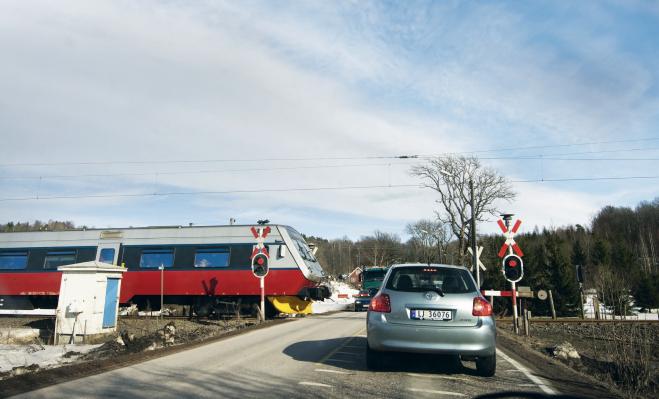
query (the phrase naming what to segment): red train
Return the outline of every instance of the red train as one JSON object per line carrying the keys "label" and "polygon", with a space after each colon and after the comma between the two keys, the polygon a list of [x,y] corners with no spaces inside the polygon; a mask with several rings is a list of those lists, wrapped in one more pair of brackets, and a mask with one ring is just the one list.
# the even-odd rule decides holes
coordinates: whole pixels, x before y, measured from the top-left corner
{"label": "red train", "polygon": [[[256,241],[249,225],[220,226],[159,227],[0,233],[0,303],[4,309],[55,308],[62,274],[56,270],[59,266],[95,260],[127,267],[123,278],[120,299],[121,304],[136,304],[139,308],[157,310],[160,306],[161,284],[161,266],[163,283],[162,292],[166,303],[186,306],[198,315],[205,316],[229,308],[249,310],[258,302],[260,292],[259,281],[251,272],[251,256]],[[311,300],[324,299],[330,295],[329,289],[322,284],[324,272],[304,238],[292,227],[281,225],[269,225],[270,231],[264,242],[269,254],[269,272],[265,280],[265,293],[269,301],[267,308],[270,312],[309,312]]]}

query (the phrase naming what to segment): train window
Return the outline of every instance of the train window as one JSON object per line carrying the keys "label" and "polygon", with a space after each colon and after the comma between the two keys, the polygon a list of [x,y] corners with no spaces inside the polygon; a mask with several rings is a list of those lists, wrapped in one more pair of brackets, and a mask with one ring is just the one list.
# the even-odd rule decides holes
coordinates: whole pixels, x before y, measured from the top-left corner
{"label": "train window", "polygon": [[201,268],[206,267],[229,267],[229,259],[230,253],[228,248],[207,248],[205,249],[197,249],[195,256],[195,261],[194,265]]}
{"label": "train window", "polygon": [[103,263],[113,264],[114,262],[115,249],[113,248],[102,248],[99,255],[99,262],[105,262]]}
{"label": "train window", "polygon": [[44,264],[44,269],[51,269],[56,268],[63,265],[74,264],[76,261],[76,250],[56,250],[54,251],[48,251],[45,257]]}
{"label": "train window", "polygon": [[9,270],[25,269],[27,265],[27,260],[28,256],[27,251],[14,251],[10,252],[6,252],[0,253],[0,269]]}
{"label": "train window", "polygon": [[172,267],[174,256],[172,249],[155,249],[151,250],[143,250],[141,255],[140,262],[140,268],[158,268],[162,266],[166,267]]}

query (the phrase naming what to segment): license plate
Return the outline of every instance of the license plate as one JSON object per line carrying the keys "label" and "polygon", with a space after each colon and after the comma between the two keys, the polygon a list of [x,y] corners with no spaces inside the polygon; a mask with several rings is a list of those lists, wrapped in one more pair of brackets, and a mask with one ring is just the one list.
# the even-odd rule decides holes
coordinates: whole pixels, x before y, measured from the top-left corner
{"label": "license plate", "polygon": [[434,320],[441,321],[452,320],[452,312],[449,310],[432,310],[412,309],[410,312],[411,319],[424,320]]}

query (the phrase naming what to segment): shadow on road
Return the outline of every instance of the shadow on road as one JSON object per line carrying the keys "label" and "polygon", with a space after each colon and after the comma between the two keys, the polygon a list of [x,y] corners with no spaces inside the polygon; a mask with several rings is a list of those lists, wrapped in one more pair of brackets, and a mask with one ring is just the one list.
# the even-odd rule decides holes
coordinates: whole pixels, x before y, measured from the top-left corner
{"label": "shadow on road", "polygon": [[[314,340],[297,342],[285,348],[283,353],[298,361],[317,363],[321,362],[347,371],[367,371],[365,356],[366,346],[366,337],[354,337],[349,343],[327,359],[319,358],[319,348],[326,348],[326,354],[348,343],[348,338],[336,338],[325,340]],[[405,353],[386,353],[384,361],[384,371],[403,372],[425,374],[461,374],[477,376],[475,369],[465,367],[459,357],[455,355],[440,355]]]}

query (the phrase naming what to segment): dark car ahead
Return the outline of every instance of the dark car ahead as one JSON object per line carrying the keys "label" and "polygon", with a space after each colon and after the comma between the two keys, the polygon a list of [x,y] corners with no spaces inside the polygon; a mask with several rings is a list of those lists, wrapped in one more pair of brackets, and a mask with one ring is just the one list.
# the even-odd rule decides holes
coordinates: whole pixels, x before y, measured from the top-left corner
{"label": "dark car ahead", "polygon": [[357,311],[367,310],[370,304],[372,297],[377,293],[378,289],[374,288],[364,290],[360,290],[358,294],[356,294],[356,298],[354,304],[354,310]]}

